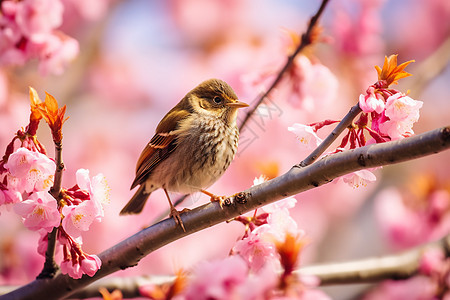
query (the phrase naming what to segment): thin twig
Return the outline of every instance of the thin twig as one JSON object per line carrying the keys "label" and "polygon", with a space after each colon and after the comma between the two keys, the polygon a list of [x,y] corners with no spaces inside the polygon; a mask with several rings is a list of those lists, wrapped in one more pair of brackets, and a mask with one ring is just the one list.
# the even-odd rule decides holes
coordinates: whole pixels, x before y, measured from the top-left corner
{"label": "thin twig", "polygon": [[[48,235],[48,243],[45,255],[45,260],[43,269],[37,277],[39,279],[50,278],[54,277],[59,267],[54,258],[56,245],[56,239],[58,230],[59,229],[55,227]],[[62,142],[55,142],[55,155],[56,169],[54,179],[54,183],[50,191],[52,195],[57,201],[59,206],[60,199],[60,195],[62,184],[62,177],[64,168],[64,164],[62,158]]]}
{"label": "thin twig", "polygon": [[355,117],[362,111],[360,107],[358,102],[355,106],[353,106],[347,114],[335,128],[322,142],[310,155],[297,165],[299,167],[304,167],[309,165],[316,161],[337,138],[343,131],[351,125]]}
{"label": "thin twig", "polygon": [[44,280],[36,280],[6,295],[10,299],[58,299],[66,297],[97,280],[117,271],[137,265],[142,258],[154,251],[176,240],[225,221],[265,205],[276,201],[325,184],[340,176],[363,169],[398,163],[441,152],[450,148],[450,126],[437,129],[405,139],[367,146],[330,155],[305,168],[293,168],[285,174],[248,189],[225,200],[223,208],[218,202],[208,203],[180,215],[187,231],[182,231],[172,218],[166,219],[152,226],[145,229],[104,251],[98,255],[102,262],[102,267],[93,277],[85,276],[77,280],[60,273],[52,279]]}
{"label": "thin twig", "polygon": [[293,63],[295,58],[304,48],[312,43],[311,37],[313,30],[325,8],[329,0],[323,0],[320,7],[315,15],[311,18],[307,29],[305,33],[301,37],[301,41],[296,49],[287,59],[285,64],[278,73],[277,77],[274,80],[266,92],[261,95],[256,102],[256,103],[247,113],[242,122],[240,126],[240,130],[243,129],[250,118],[255,112],[259,106],[264,100],[273,90],[280,82],[286,72],[289,70]]}

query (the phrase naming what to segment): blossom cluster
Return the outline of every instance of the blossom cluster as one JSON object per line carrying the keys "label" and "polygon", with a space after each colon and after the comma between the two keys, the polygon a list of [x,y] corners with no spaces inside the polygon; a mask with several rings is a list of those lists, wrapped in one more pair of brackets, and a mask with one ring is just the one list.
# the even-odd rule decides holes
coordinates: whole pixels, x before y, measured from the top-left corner
{"label": "blossom cluster", "polygon": [[37,231],[41,236],[38,247],[38,253],[45,255],[48,243],[48,234],[57,228],[57,235],[56,240],[63,250],[63,260],[60,265],[62,273],[67,274],[74,278],[80,278],[84,273],[92,277],[100,267],[101,262],[97,256],[87,254],[81,250],[81,234],[89,229],[92,223],[101,221],[104,215],[103,206],[109,199],[109,188],[103,175],[99,174],[91,178],[88,170],[79,169],[76,174],[76,185],[68,189],[62,188],[58,191],[53,189],[57,166],[55,162],[47,156],[45,149],[34,134],[41,118],[46,120],[52,130],[54,141],[60,141],[61,136],[61,127],[65,120],[64,115],[65,109],[59,109],[51,96],[47,94],[46,103],[37,99],[35,91],[31,89],[30,94],[32,107],[31,111],[30,122],[26,130],[19,130],[7,148],[5,154],[0,162],[0,205],[12,206],[15,213],[21,216],[25,227],[33,231]]}
{"label": "blossom cluster", "polygon": [[[367,89],[365,94],[361,94],[358,101],[361,112],[358,119],[354,121],[343,138],[334,153],[343,151],[347,147],[350,149],[376,143],[381,143],[411,136],[415,133],[412,128],[414,123],[418,121],[420,115],[419,111],[423,104],[422,101],[415,100],[398,90],[389,87],[392,84],[396,84],[398,80],[411,75],[404,71],[405,67],[413,61],[410,61],[397,65],[397,55],[386,56],[383,68],[376,66],[378,74],[378,81]],[[317,135],[317,131],[325,126],[338,122],[331,119],[307,125],[297,123],[287,129],[297,135],[298,139],[306,149],[312,149],[318,146],[322,143],[322,139]],[[365,186],[368,182],[372,182],[376,180],[375,175],[368,170],[362,170],[344,176],[343,181],[354,187]]]}
{"label": "blossom cluster", "polygon": [[66,65],[78,55],[79,49],[79,45],[77,41],[57,29],[62,25],[64,8],[63,3],[59,0],[26,0],[20,1],[6,0],[1,2],[0,13],[0,65],[22,65],[30,59],[38,59],[39,63],[39,70],[41,74],[61,74],[64,70]]}
{"label": "blossom cluster", "polygon": [[[330,299],[327,295],[313,288],[319,283],[317,279],[299,275],[294,272],[299,266],[299,257],[303,248],[307,245],[308,239],[304,231],[300,229],[294,219],[290,216],[289,211],[296,203],[296,198],[287,198],[278,202],[263,207],[249,216],[240,216],[234,219],[245,225],[245,230],[242,238],[238,240],[232,249],[229,256],[224,259],[199,263],[189,275],[185,272],[180,272],[173,283],[158,286],[152,285],[145,285],[140,288],[141,295],[152,299],[277,299]],[[263,176],[254,179],[254,186],[266,180]]]}

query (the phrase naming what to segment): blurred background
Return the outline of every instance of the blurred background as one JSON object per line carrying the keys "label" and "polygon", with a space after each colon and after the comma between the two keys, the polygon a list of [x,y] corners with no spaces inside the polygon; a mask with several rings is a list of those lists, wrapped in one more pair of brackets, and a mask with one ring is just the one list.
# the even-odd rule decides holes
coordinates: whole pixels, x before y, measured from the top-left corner
{"label": "blurred background", "polygon": [[[88,168],[93,176],[103,172],[111,189],[111,198],[102,223],[94,224],[84,236],[83,249],[90,254],[99,253],[169,213],[167,201],[161,191],[154,192],[141,215],[124,217],[117,214],[133,194],[129,189],[134,176],[135,164],[141,151],[152,136],[159,121],[187,92],[203,80],[214,77],[228,81],[242,101],[252,104],[274,77],[295,45],[289,32],[303,34],[309,19],[319,7],[321,1],[255,0],[177,0],[159,1],[137,0],[118,1],[106,0],[88,1],[62,0],[63,18],[59,30],[78,42],[79,50],[62,68],[44,67],[38,58],[14,64],[3,56],[0,74],[0,149],[4,149],[18,129],[28,124],[29,112],[28,86],[33,86],[44,99],[44,91],[53,95],[61,105],[67,105],[66,115],[70,117],[63,128],[64,187],[74,186],[76,169]],[[402,80],[396,88],[424,102],[419,122],[413,128],[417,134],[449,124],[449,70],[450,2],[445,0],[334,0],[329,3],[320,21],[322,29],[318,42],[299,56],[293,69],[242,131],[239,152],[225,175],[208,190],[223,195],[235,193],[251,186],[254,178],[263,175],[272,178],[282,174],[309,154],[287,128],[295,123],[305,124],[326,119],[340,120],[377,77],[374,65],[382,66],[385,55],[398,54],[399,62],[415,60],[406,70],[414,75]],[[340,180],[295,196],[298,202],[291,214],[312,240],[300,259],[303,265],[342,261],[392,253],[439,238],[448,233],[450,228],[450,153],[446,152],[418,160],[376,170],[377,181],[364,187],[354,188]],[[122,276],[145,274],[172,274],[180,268],[189,269],[201,260],[225,257],[244,231],[243,224],[233,222],[213,227],[163,247],[142,260],[138,266],[115,274]],[[36,253],[38,234],[25,229],[19,217],[7,207],[0,207],[0,283],[5,284],[22,284],[35,278],[42,268],[43,258]],[[333,299],[350,299],[371,286],[356,285],[324,288]],[[194,207],[209,201],[207,197],[196,194],[187,198],[179,207]],[[53,147],[48,129],[42,124],[37,135],[53,156]],[[332,128],[326,128],[318,133],[323,139]],[[239,120],[246,114],[242,109]]]}

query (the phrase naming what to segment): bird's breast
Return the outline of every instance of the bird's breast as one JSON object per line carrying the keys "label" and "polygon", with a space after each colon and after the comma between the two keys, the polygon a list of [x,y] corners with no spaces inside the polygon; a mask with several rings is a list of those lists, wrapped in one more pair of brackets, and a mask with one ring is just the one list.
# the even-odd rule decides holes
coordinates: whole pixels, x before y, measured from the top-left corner
{"label": "bird's breast", "polygon": [[190,128],[179,135],[177,139],[177,146],[171,158],[171,166],[179,171],[171,173],[177,175],[168,178],[164,184],[169,190],[179,192],[188,193],[209,187],[224,173],[231,163],[237,150],[238,144],[239,132],[236,125],[230,126],[218,119],[207,117],[199,117],[190,119],[190,124],[184,128]]}

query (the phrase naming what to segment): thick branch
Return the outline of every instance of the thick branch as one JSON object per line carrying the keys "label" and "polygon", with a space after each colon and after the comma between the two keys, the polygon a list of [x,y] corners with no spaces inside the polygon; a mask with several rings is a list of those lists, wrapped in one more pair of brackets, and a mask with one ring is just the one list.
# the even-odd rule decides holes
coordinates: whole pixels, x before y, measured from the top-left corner
{"label": "thick branch", "polygon": [[73,279],[66,275],[58,274],[55,278],[36,280],[6,295],[10,299],[40,299],[63,298],[99,279],[116,271],[136,265],[145,256],[169,243],[203,229],[210,227],[267,204],[325,184],[342,175],[363,169],[392,164],[410,160],[440,152],[450,148],[450,127],[443,127],[429,132],[405,139],[381,144],[375,144],[331,155],[320,160],[313,164],[303,168],[295,167],[283,175],[248,189],[234,196],[230,197],[223,208],[216,202],[203,205],[181,215],[182,220],[186,228],[186,232],[182,231],[172,218],[164,220],[139,232],[116,245],[99,254],[102,261],[102,268],[92,277],[84,276],[78,280]]}

